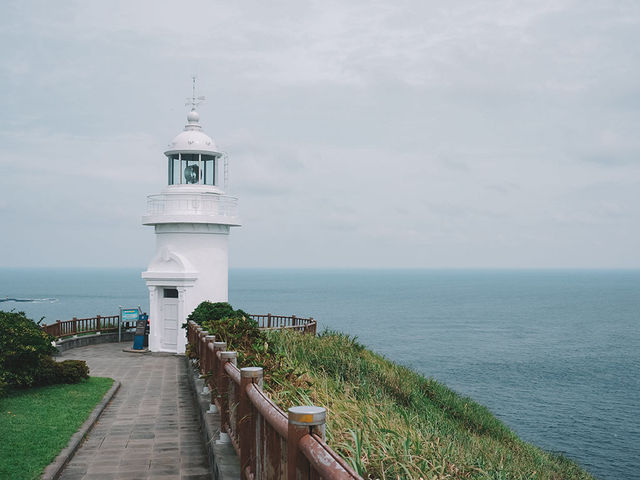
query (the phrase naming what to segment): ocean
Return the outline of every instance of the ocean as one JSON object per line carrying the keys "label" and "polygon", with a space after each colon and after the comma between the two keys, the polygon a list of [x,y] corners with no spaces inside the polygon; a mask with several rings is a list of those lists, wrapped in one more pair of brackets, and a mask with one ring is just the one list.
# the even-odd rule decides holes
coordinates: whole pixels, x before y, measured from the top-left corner
{"label": "ocean", "polygon": [[[485,405],[522,438],[547,450],[565,454],[602,480],[640,479],[640,271],[564,270],[269,270],[238,269],[230,271],[230,303],[252,313],[293,314],[318,319],[320,331],[325,328],[339,330],[355,336],[370,349],[444,383],[456,391]],[[22,310],[37,321],[44,315],[44,322],[118,313],[119,306],[148,308],[147,290],[138,270],[56,269],[0,269],[0,310]]]}

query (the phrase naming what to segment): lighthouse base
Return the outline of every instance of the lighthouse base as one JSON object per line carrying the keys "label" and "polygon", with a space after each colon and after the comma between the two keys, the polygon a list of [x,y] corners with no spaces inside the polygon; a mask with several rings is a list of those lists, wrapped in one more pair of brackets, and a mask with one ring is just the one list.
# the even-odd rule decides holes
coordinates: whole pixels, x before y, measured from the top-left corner
{"label": "lighthouse base", "polygon": [[149,349],[153,352],[166,352],[184,354],[186,346],[186,331],[183,327],[189,314],[203,301],[221,302],[228,300],[228,227],[184,224],[170,226],[160,225],[156,228],[157,254],[141,277],[146,281],[149,292],[150,309],[149,314],[150,329],[149,338]]}

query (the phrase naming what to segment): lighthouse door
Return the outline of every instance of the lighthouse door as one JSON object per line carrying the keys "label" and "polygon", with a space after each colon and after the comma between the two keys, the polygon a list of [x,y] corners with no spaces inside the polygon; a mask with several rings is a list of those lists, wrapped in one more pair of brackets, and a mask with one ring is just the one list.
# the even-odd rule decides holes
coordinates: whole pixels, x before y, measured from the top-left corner
{"label": "lighthouse door", "polygon": [[164,351],[177,352],[178,318],[178,290],[174,288],[164,288],[164,293],[162,301],[162,319],[161,344],[160,348]]}

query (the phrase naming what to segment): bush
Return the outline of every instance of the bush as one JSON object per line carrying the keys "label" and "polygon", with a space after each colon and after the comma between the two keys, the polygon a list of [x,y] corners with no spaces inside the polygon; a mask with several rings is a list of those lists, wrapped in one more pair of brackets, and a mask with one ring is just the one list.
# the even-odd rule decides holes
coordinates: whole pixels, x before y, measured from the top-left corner
{"label": "bush", "polygon": [[24,312],[8,312],[0,311],[0,398],[10,388],[26,388],[35,385],[46,385],[62,383],[76,383],[89,377],[89,369],[84,361],[68,360],[58,363],[50,356],[57,351],[52,344],[53,337],[46,333],[32,320],[26,317]]}
{"label": "bush", "polygon": [[249,314],[240,309],[236,310],[227,302],[215,302],[203,301],[187,318],[188,321],[193,321],[201,326],[206,322],[211,322],[221,320],[225,318],[242,318],[240,317],[250,318]]}
{"label": "bush", "polygon": [[60,370],[61,383],[79,383],[81,380],[89,378],[89,368],[85,361],[77,360],[65,360],[65,361],[58,363]]}
{"label": "bush", "polygon": [[258,323],[254,320],[244,311],[240,309],[235,310],[228,302],[221,302],[213,303],[205,300],[186,318],[199,324],[210,333],[216,335],[216,340],[227,342],[227,350],[237,350],[239,357],[239,363],[248,358],[256,360],[256,356],[266,352],[266,336],[259,330]]}
{"label": "bush", "polygon": [[8,312],[0,311],[0,382],[9,386],[26,387],[32,386],[38,376],[40,367],[43,361],[56,351],[51,342],[55,339],[40,328],[34,321],[26,317],[25,312]]}
{"label": "bush", "polygon": [[48,385],[64,383],[70,384],[75,383],[79,383],[80,381],[89,377],[89,369],[85,361],[77,360],[66,360],[62,362],[56,362],[52,357],[46,357],[43,361],[40,367],[36,381],[37,385]]}

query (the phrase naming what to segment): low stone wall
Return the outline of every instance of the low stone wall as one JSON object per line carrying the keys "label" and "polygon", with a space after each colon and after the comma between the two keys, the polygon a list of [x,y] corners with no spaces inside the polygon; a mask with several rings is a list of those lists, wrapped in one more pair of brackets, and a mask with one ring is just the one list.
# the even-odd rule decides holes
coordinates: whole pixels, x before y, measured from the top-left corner
{"label": "low stone wall", "polygon": [[[63,352],[70,349],[84,346],[105,343],[114,343],[118,342],[118,332],[108,332],[110,333],[105,333],[66,338],[62,340],[56,341],[55,345],[59,353]],[[135,332],[122,332],[122,344],[132,344]]]}

